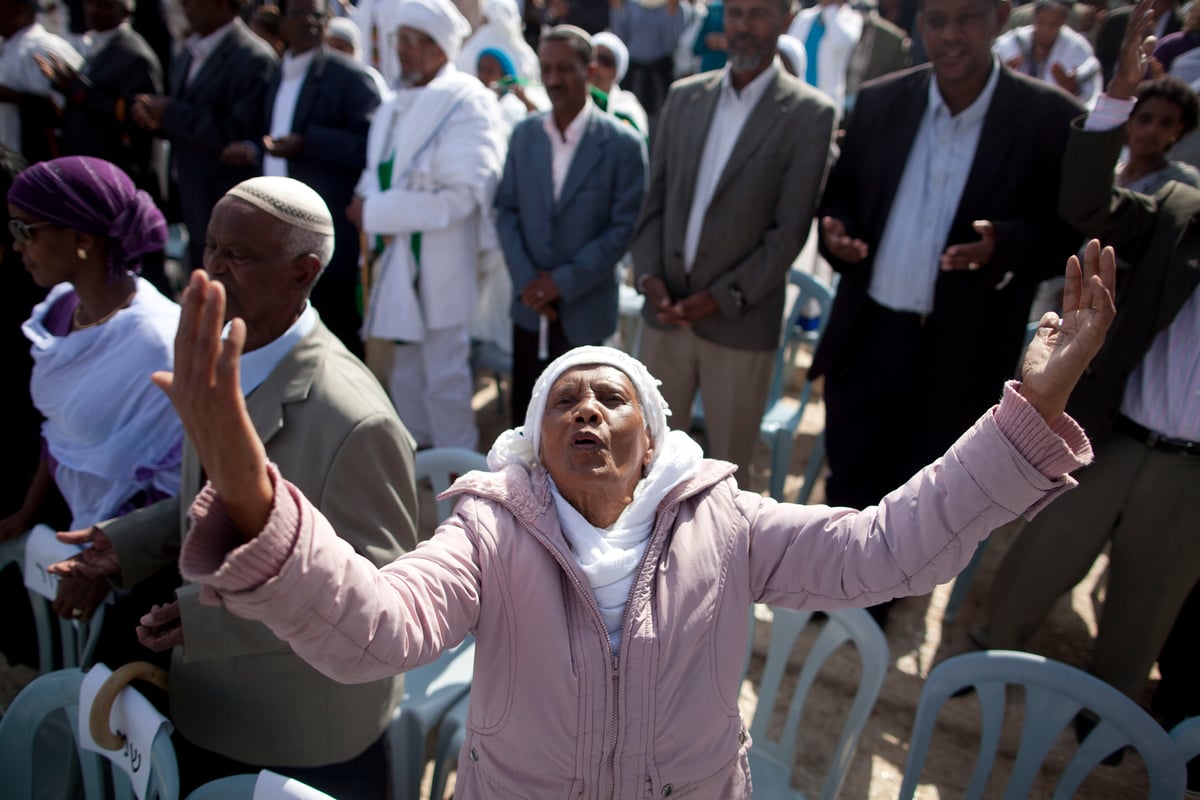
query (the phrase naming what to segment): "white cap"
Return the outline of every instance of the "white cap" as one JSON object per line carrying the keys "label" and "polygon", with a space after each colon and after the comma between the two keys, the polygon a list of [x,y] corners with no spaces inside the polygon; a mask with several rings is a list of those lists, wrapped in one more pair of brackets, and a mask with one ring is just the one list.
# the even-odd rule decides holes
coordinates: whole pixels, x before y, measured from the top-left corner
{"label": "white cap", "polygon": [[391,15],[390,30],[394,31],[403,26],[412,28],[428,35],[442,51],[449,62],[453,62],[459,54],[463,40],[471,33],[470,24],[458,9],[448,0],[404,0],[394,6]]}
{"label": "white cap", "polygon": [[249,179],[238,184],[227,192],[226,196],[233,197],[248,203],[278,219],[292,226],[327,235],[334,235],[333,219],[327,205],[321,196],[309,186],[292,178],[272,176],[262,176]]}

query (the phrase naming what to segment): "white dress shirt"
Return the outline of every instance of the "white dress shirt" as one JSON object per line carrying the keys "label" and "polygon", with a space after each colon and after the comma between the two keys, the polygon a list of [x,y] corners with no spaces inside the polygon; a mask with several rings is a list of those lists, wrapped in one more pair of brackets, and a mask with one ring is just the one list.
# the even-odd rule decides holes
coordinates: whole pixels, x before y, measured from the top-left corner
{"label": "white dress shirt", "polygon": [[969,106],[956,115],[952,115],[938,89],[936,77],[931,75],[926,110],[912,146],[876,252],[868,293],[874,301],[891,310],[927,314],[933,311],[934,292],[941,257],[975,156],[985,117],[993,96],[1000,71],[999,63],[993,58],[992,72],[982,92]]}
{"label": "white dress shirt", "polygon": [[[301,90],[317,50],[313,48],[297,57],[288,49],[281,62],[281,79],[275,98],[269,128],[270,135],[275,139],[292,133],[295,110]],[[268,176],[289,177],[288,172],[287,160],[265,154],[263,160],[263,173]]]}
{"label": "white dress shirt", "polygon": [[[826,26],[816,53],[806,53],[807,59],[816,59],[817,88],[833,100],[840,116],[845,105],[846,95],[846,82],[850,60],[861,37],[864,24],[863,15],[848,3],[838,2],[804,9],[797,14],[787,32],[804,46],[818,13]],[[801,79],[805,78],[803,70],[800,74]]]}
{"label": "white dress shirt", "polygon": [[586,129],[588,116],[594,104],[588,96],[582,109],[568,125],[564,132],[560,132],[554,118],[553,110],[547,114],[543,121],[543,126],[549,140],[551,155],[553,198],[557,202],[560,196],[569,169]]}
{"label": "white dress shirt", "polygon": [[207,35],[202,37],[196,33],[187,37],[184,44],[191,57],[185,84],[190,83],[199,72],[208,58],[235,25],[236,20],[230,22]]}
{"label": "white dress shirt", "polygon": [[[318,320],[318,315],[310,302],[306,301],[304,310],[295,322],[280,336],[271,342],[254,350],[243,353],[239,361],[240,381],[243,395],[247,396],[263,382],[294,347],[297,343],[314,330]],[[229,327],[227,322],[223,332],[223,338],[228,335]]]}
{"label": "white dress shirt", "polygon": [[690,272],[694,263],[707,212],[722,174],[747,119],[775,78],[780,67],[777,59],[740,91],[733,88],[728,67],[722,78],[716,108],[709,126],[699,167],[684,240],[684,263],[686,271]]}

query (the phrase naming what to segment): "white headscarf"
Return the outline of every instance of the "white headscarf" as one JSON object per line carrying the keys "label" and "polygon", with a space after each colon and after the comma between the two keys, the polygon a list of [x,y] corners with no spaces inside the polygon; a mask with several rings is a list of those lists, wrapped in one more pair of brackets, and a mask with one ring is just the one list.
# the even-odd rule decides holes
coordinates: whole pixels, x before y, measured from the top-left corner
{"label": "white headscarf", "polygon": [[615,84],[619,84],[626,75],[629,64],[629,56],[628,49],[622,40],[615,34],[606,31],[592,35],[593,47],[605,47],[613,54],[615,62]]}
{"label": "white headscarf", "polygon": [[799,39],[785,33],[777,38],[777,50],[781,58],[787,61],[800,81],[806,81],[807,59],[805,46]]}
{"label": "white headscarf", "polygon": [[404,0],[395,5],[390,15],[388,29],[395,32],[401,25],[418,30],[429,36],[440,48],[449,62],[453,63],[459,54],[463,40],[471,33],[470,24],[458,9],[448,0]]}
{"label": "white headscarf", "polygon": [[353,57],[362,63],[361,32],[358,26],[349,17],[334,17],[328,22],[327,36],[341,40],[349,44],[353,50]]}
{"label": "white headscarf", "polygon": [[614,652],[619,649],[624,608],[636,570],[648,543],[659,504],[676,487],[696,474],[703,455],[702,449],[686,433],[667,429],[668,406],[658,389],[659,383],[638,360],[615,348],[588,346],[575,348],[552,362],[535,382],[524,425],[502,433],[488,454],[488,466],[493,472],[513,463],[530,470],[542,468],[538,456],[541,426],[550,389],[562,374],[577,367],[601,365],[614,367],[626,375],[635,388],[655,453],[629,504],[614,524],[605,529],[593,526],[559,493],[551,478],[551,488],[562,531],[595,596]]}

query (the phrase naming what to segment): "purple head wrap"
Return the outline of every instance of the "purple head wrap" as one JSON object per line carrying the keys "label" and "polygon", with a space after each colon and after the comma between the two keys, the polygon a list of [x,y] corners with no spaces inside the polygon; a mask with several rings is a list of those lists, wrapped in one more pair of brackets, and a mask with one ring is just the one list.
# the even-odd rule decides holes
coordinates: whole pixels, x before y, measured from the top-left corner
{"label": "purple head wrap", "polygon": [[34,164],[16,176],[7,196],[8,203],[36,217],[69,229],[108,238],[109,273],[117,275],[126,270],[140,272],[140,255],[163,249],[168,238],[165,218],[147,193],[136,188],[128,175],[113,163],[92,157],[70,156]]}

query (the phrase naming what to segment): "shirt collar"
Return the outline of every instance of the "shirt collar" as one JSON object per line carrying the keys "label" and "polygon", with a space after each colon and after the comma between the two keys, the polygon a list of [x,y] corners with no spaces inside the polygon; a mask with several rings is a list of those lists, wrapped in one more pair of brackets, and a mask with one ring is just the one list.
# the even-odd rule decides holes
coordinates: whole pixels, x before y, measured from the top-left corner
{"label": "shirt collar", "polygon": [[225,25],[219,28],[206,36],[202,36],[192,33],[185,41],[185,46],[194,60],[199,60],[208,56],[236,24],[236,18]]}
{"label": "shirt collar", "polygon": [[560,133],[554,118],[553,110],[547,113],[543,121],[547,135],[567,144],[574,144],[581,139],[585,129],[588,116],[594,105],[589,93],[585,98],[585,104],[568,125],[565,132]]}
{"label": "shirt collar", "polygon": [[296,56],[289,50],[285,52],[281,62],[281,76],[283,80],[295,79],[303,76],[311,64],[319,47],[314,47],[304,53]]}
{"label": "shirt collar", "polygon": [[951,115],[948,107],[944,101],[938,89],[936,75],[931,73],[928,101],[928,108],[932,119],[942,114],[966,124],[972,124],[981,120],[987,112],[994,94],[1001,68],[998,59],[993,55],[991,73],[983,89],[974,101],[966,108],[957,115]]}
{"label": "shirt collar", "polygon": [[722,94],[728,98],[741,102],[755,103],[765,92],[768,85],[774,80],[780,69],[780,63],[777,55],[768,67],[739,91],[734,88],[732,84],[731,73],[727,65],[721,80]]}
{"label": "shirt collar", "polygon": [[[295,346],[301,340],[315,329],[318,317],[310,302],[306,301],[305,309],[288,330],[271,342],[257,349],[242,354],[239,364],[242,392],[246,397],[265,381],[282,360]],[[224,331],[228,334],[228,324]]]}

